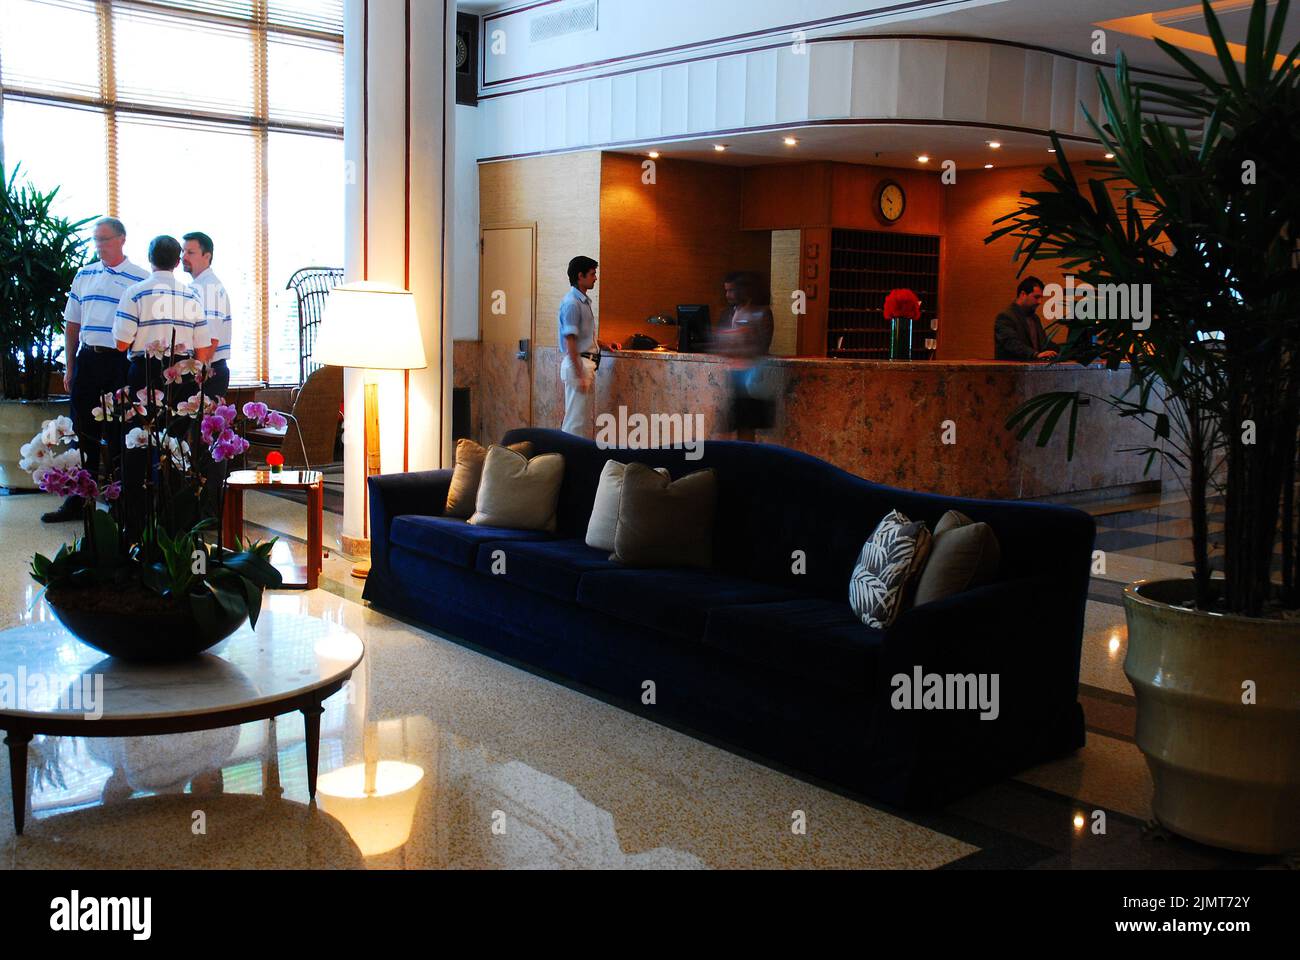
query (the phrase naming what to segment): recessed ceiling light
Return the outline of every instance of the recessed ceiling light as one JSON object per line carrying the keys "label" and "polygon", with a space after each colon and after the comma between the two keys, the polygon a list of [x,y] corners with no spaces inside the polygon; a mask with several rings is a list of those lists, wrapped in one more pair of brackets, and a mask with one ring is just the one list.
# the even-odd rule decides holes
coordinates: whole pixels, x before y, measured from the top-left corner
{"label": "recessed ceiling light", "polygon": [[715,144],[713,149],[717,152],[723,152],[728,148],[724,145],[720,144]]}
{"label": "recessed ceiling light", "polygon": [[988,141],[988,146],[992,149],[999,149],[1002,144],[998,141]]}
{"label": "recessed ceiling light", "polygon": [[1051,153],[1055,153],[1057,149],[1053,148],[1047,148],[1047,152]]}
{"label": "recessed ceiling light", "polygon": [[791,137],[784,137],[784,145],[791,147],[798,145],[798,139]]}
{"label": "recessed ceiling light", "polygon": [[657,159],[660,157],[660,153],[657,151],[650,151],[648,155],[651,159]]}
{"label": "recessed ceiling light", "polygon": [[919,163],[928,163],[931,158],[927,155],[923,154],[916,157],[916,158]]}
{"label": "recessed ceiling light", "polygon": [[1104,159],[1111,160],[1115,158],[1115,154],[1112,152],[1107,152]]}
{"label": "recessed ceiling light", "polygon": [[984,165],[984,169],[993,169],[994,165],[990,163],[988,163]]}

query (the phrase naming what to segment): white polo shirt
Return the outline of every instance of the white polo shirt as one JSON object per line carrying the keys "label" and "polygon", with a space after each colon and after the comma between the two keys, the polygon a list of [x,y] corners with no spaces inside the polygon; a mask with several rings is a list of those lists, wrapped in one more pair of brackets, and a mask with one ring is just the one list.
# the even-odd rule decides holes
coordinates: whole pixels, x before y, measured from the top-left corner
{"label": "white polo shirt", "polygon": [[232,319],[229,300],[225,287],[210,267],[191,280],[190,288],[195,291],[203,305],[204,316],[208,324],[209,335],[208,340],[217,340],[217,345],[211,361],[229,360],[231,351]]}
{"label": "white polo shirt", "polygon": [[[113,325],[112,335],[115,341],[130,342],[128,354],[134,356],[145,352],[147,345],[156,341],[161,343],[166,351],[174,351],[174,355],[190,354],[196,342],[202,347],[210,345],[207,322],[199,296],[177,277],[173,271],[156,270],[143,280],[127,288],[120,299]],[[176,341],[172,347],[173,333]]]}
{"label": "white polo shirt", "polygon": [[79,270],[73,280],[64,313],[64,322],[79,324],[79,345],[115,348],[113,337],[113,324],[121,296],[128,287],[144,280],[150,272],[126,259],[114,267],[109,267],[101,261],[96,261]]}

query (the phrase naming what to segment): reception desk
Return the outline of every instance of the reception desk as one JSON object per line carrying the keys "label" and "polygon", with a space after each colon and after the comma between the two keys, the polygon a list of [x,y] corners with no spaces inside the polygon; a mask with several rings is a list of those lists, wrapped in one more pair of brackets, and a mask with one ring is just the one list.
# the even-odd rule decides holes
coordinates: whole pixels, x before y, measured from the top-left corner
{"label": "reception desk", "polygon": [[[1048,497],[1163,481],[1159,461],[1144,475],[1145,458],[1119,449],[1149,444],[1150,433],[1131,420],[1120,420],[1106,404],[1095,400],[1080,412],[1075,458],[1066,461],[1064,421],[1047,447],[1039,449],[1030,438],[1020,442],[1003,424],[1022,401],[1049,390],[1077,390],[1105,398],[1122,392],[1129,379],[1128,369],[988,361],[906,362],[768,358],[761,374],[763,387],[777,401],[773,429],[758,431],[755,440],[802,450],[875,482],[948,495],[1012,499]],[[706,439],[729,439],[730,363],[720,356],[659,351],[605,351],[597,376],[595,410],[600,413],[702,415]],[[558,384],[535,395],[535,425],[556,426],[563,415]],[[538,377],[538,387],[552,378]]]}

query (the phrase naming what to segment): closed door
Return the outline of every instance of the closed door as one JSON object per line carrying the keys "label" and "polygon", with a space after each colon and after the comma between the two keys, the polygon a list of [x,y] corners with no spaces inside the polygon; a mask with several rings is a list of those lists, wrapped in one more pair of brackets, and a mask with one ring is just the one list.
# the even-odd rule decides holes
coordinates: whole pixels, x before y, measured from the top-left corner
{"label": "closed door", "polygon": [[482,361],[479,385],[482,433],[478,441],[484,444],[499,442],[509,429],[531,425],[531,361],[534,320],[535,274],[535,226],[530,224],[483,228],[481,235],[481,261],[480,318],[482,334]]}

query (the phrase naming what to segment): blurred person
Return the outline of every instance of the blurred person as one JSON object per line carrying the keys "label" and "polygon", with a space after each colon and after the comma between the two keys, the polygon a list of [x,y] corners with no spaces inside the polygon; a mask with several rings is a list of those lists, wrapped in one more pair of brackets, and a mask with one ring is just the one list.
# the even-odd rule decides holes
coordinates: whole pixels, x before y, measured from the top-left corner
{"label": "blurred person", "polygon": [[768,386],[769,367],[761,361],[768,353],[775,328],[766,286],[755,273],[731,273],[723,285],[729,304],[722,318],[725,323],[714,330],[714,351],[730,358],[731,426],[738,439],[753,442],[756,429],[769,429],[774,422],[775,404]]}
{"label": "blurred person", "polygon": [[756,357],[765,355],[769,352],[774,330],[774,321],[770,306],[770,297],[760,277],[750,272],[732,272],[724,278],[724,294],[727,304],[714,331],[716,352],[735,357]]}

